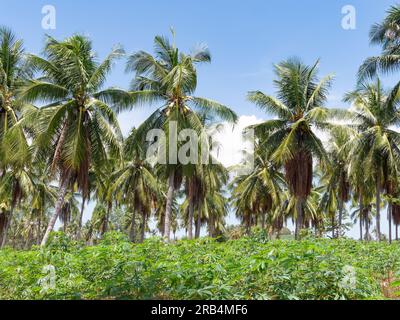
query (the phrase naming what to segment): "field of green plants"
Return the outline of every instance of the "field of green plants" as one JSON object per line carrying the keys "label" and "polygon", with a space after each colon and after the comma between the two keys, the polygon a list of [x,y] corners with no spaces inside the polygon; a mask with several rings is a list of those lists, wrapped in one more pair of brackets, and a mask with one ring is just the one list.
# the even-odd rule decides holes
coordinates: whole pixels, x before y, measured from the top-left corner
{"label": "field of green plants", "polygon": [[[396,288],[400,267],[400,245],[371,242],[366,243],[350,240],[308,239],[300,241],[286,240],[267,241],[262,235],[220,242],[211,239],[183,240],[170,245],[157,238],[148,239],[143,244],[133,244],[121,234],[110,233],[96,246],[84,246],[70,241],[61,233],[56,233],[48,246],[44,249],[36,248],[29,251],[19,251],[8,249],[0,250],[0,299],[375,299],[396,298]],[[49,266],[54,267],[55,282],[51,285],[50,281]]]}

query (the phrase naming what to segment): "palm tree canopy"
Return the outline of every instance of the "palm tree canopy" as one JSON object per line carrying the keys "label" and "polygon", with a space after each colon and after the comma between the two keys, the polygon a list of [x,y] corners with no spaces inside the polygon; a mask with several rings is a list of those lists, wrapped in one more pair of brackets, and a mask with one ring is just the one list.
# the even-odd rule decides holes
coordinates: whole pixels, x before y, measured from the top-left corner
{"label": "palm tree canopy", "polygon": [[29,64],[41,75],[37,79],[29,81],[21,90],[21,97],[27,101],[41,101],[47,104],[37,111],[25,117],[27,122],[32,121],[34,117],[38,117],[35,142],[37,159],[47,160],[53,169],[58,169],[62,178],[69,176],[72,181],[77,181],[80,188],[87,193],[89,169],[91,165],[99,166],[106,160],[109,152],[119,158],[121,137],[122,137],[116,116],[112,109],[115,105],[130,104],[131,100],[129,93],[117,88],[102,89],[103,85],[115,59],[121,57],[123,53],[122,48],[115,48],[104,61],[98,62],[92,49],[92,42],[82,35],[75,35],[62,41],[58,41],[49,36],[44,51],[44,57],[29,55]]}
{"label": "palm tree canopy", "polygon": [[249,92],[248,99],[277,118],[254,126],[257,135],[262,142],[262,147],[268,149],[271,159],[278,164],[285,166],[287,180],[289,187],[297,197],[305,198],[310,194],[312,178],[312,158],[315,157],[321,161],[327,161],[325,148],[313,130],[317,128],[322,129],[329,127],[328,118],[334,112],[323,106],[327,98],[327,94],[333,78],[330,74],[321,80],[317,76],[319,60],[312,67],[304,65],[297,57],[282,62],[275,66],[275,72],[277,79],[273,82],[277,88],[277,97],[270,96],[258,91]]}
{"label": "palm tree canopy", "polygon": [[399,85],[396,85],[391,91],[387,91],[382,88],[380,80],[378,79],[373,83],[361,83],[355,91],[346,94],[345,100],[353,103],[351,111],[353,115],[353,127],[358,133],[349,142],[351,148],[349,170],[359,170],[359,168],[363,168],[362,176],[365,180],[369,179],[367,173],[373,174],[375,180],[378,175],[382,187],[387,187],[389,183],[397,182],[389,177],[397,177],[400,161],[400,151],[398,148],[400,141],[400,134],[393,128],[399,124],[398,106],[400,97],[399,92]]}
{"label": "palm tree canopy", "polygon": [[19,164],[23,164],[26,159],[28,148],[25,135],[22,129],[17,123],[28,106],[20,101],[19,97],[18,90],[24,82],[31,74],[25,63],[25,57],[23,41],[17,38],[11,30],[5,27],[0,27],[0,149],[7,150],[13,145],[16,152],[11,156],[9,152],[2,152],[0,158],[0,162],[3,166],[7,163]]}
{"label": "palm tree canopy", "polygon": [[390,7],[385,18],[381,23],[375,24],[371,27],[370,34],[370,38],[371,44],[381,45],[382,49],[382,52],[380,56],[375,56],[367,58],[359,68],[358,77],[360,82],[364,81],[375,76],[379,73],[385,74],[392,73],[399,70],[400,64],[400,5],[396,5]]}
{"label": "palm tree canopy", "polygon": [[176,120],[179,131],[186,128],[193,129],[200,133],[204,128],[201,113],[205,113],[210,117],[216,117],[220,119],[235,122],[237,118],[236,114],[229,108],[213,100],[193,96],[197,86],[197,77],[196,64],[212,61],[208,49],[204,46],[197,48],[190,54],[183,53],[165,37],[156,36],[154,40],[154,56],[144,51],[140,51],[130,56],[127,65],[127,70],[136,73],[131,85],[132,90],[131,94],[137,104],[152,103],[158,102],[161,106],[138,128],[137,137],[143,140],[149,129],[160,128],[168,132],[168,124]]}

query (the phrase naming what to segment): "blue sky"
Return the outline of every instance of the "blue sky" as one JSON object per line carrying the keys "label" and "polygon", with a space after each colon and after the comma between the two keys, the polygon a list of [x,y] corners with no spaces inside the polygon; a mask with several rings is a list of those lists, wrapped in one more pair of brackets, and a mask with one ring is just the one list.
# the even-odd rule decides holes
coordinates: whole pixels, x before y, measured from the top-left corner
{"label": "blue sky", "polygon": [[[266,118],[265,114],[245,100],[246,93],[251,90],[261,90],[267,93],[274,93],[272,64],[296,55],[309,64],[321,58],[321,75],[334,73],[336,78],[329,97],[328,106],[343,107],[341,100],[344,93],[354,88],[357,69],[366,57],[379,53],[379,48],[369,46],[368,33],[372,24],[381,21],[387,9],[397,2],[392,0],[304,0],[300,1],[286,0],[251,0],[247,1],[221,0],[185,1],[181,0],[155,1],[133,1],[45,0],[0,0],[0,24],[11,27],[24,41],[28,52],[40,53],[46,33],[60,39],[75,33],[85,34],[93,40],[93,45],[100,58],[104,57],[115,44],[122,44],[128,54],[137,50],[152,51],[154,36],[158,34],[169,35],[171,25],[176,30],[176,44],[185,51],[200,43],[207,43],[213,56],[212,64],[199,67],[198,91],[195,95],[208,97],[230,106],[240,115],[253,115],[258,118]],[[120,115],[121,126],[124,132],[143,121],[150,111],[146,107]],[[127,88],[132,75],[124,73],[124,60],[118,62],[109,78],[108,85]],[[53,5],[56,9],[56,30],[43,30],[41,24],[43,16],[41,12],[44,5]],[[356,10],[356,30],[343,30],[341,23],[343,16],[341,10],[344,5],[352,5]]]}
{"label": "blue sky", "polygon": [[[384,17],[385,10],[397,2],[390,0],[304,0],[300,1],[286,0],[252,0],[248,1],[222,0],[185,1],[181,0],[157,1],[130,1],[48,0],[44,1],[34,0],[1,0],[0,23],[10,27],[25,40],[27,51],[39,53],[43,47],[44,35],[47,33],[59,39],[74,33],[82,33],[91,37],[96,51],[101,59],[107,54],[114,44],[121,43],[128,53],[141,49],[152,51],[154,36],[158,34],[169,35],[169,30],[172,25],[177,33],[177,45],[186,51],[199,43],[207,43],[213,56],[212,64],[199,67],[199,82],[197,95],[213,98],[230,106],[239,114],[248,114],[265,117],[261,111],[245,100],[246,91],[258,89],[272,94],[272,64],[292,56],[299,56],[306,64],[321,58],[321,76],[332,72],[337,76],[330,94],[329,106],[340,106],[343,93],[353,88],[358,67],[366,57],[379,52],[379,48],[369,46],[368,33],[370,26]],[[109,85],[127,87],[132,76],[124,73],[124,61],[119,61],[109,79]],[[56,9],[56,30],[43,30],[41,26],[42,15],[41,10],[44,5],[53,5]],[[350,4],[356,8],[356,30],[345,30],[341,27],[342,7]],[[142,121],[148,113],[146,109],[122,116],[120,121],[124,131]]]}

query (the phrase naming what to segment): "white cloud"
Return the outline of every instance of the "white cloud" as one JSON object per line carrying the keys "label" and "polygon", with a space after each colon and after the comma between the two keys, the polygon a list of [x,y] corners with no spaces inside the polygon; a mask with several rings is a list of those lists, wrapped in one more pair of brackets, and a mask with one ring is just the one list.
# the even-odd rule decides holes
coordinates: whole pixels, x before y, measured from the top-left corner
{"label": "white cloud", "polygon": [[222,128],[215,134],[212,136],[213,140],[219,142],[220,146],[218,150],[217,154],[214,154],[219,162],[220,162],[226,167],[227,167],[241,163],[243,156],[242,152],[245,150],[248,150],[249,146],[244,140],[242,134],[244,129],[249,126],[255,124],[263,122],[265,120],[259,119],[253,115],[243,115],[239,117],[238,122],[234,125],[228,123],[224,123]]}
{"label": "white cloud", "polygon": [[[241,163],[243,159],[243,151],[252,147],[244,141],[242,134],[243,130],[248,126],[260,123],[266,120],[258,118],[254,115],[243,115],[239,117],[238,122],[234,125],[227,123],[223,123],[223,127],[217,133],[212,136],[213,140],[218,142],[220,146],[217,153],[213,155],[226,167],[236,165]],[[329,132],[314,128],[313,130],[318,138],[321,140],[325,147],[328,147],[330,136]],[[348,121],[335,119],[330,123],[341,125],[345,125],[349,123]]]}

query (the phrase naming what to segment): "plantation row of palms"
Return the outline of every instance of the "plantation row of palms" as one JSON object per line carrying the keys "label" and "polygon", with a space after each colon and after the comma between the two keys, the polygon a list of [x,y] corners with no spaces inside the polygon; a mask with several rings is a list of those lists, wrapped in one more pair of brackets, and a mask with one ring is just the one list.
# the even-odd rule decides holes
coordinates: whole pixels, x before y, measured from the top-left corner
{"label": "plantation row of palms", "polygon": [[[396,236],[400,219],[400,134],[395,130],[399,122],[400,83],[390,90],[385,90],[377,76],[380,72],[394,72],[399,65],[400,7],[392,7],[384,22],[371,28],[371,40],[383,46],[382,56],[367,59],[360,68],[359,82],[355,90],[345,95],[344,100],[352,104],[350,109],[329,109],[325,105],[333,77],[318,78],[318,61],[309,67],[297,59],[288,59],[275,66],[277,93],[273,96],[257,91],[248,93],[248,98],[274,118],[251,127],[255,132],[255,169],[248,175],[233,175],[234,168],[226,168],[221,164],[172,163],[151,165],[145,158],[149,143],[145,138],[150,129],[163,129],[167,134],[172,122],[177,124],[177,130],[191,129],[199,133],[210,130],[219,121],[235,123],[238,117],[230,108],[218,102],[194,95],[197,84],[197,65],[212,61],[207,47],[201,47],[188,54],[182,52],[166,38],[158,36],[154,38],[154,54],[140,51],[127,56],[126,71],[134,76],[129,90],[104,87],[115,60],[126,57],[123,48],[117,47],[101,63],[96,59],[90,39],[78,34],[60,41],[48,36],[42,56],[26,54],[22,42],[7,28],[0,28],[0,246],[30,247],[33,243],[45,246],[59,219],[66,234],[91,243],[108,231],[116,230],[128,233],[132,241],[143,241],[146,232],[158,232],[168,240],[183,226],[189,239],[199,238],[201,229],[205,227],[212,238],[228,233],[225,219],[232,208],[241,220],[245,232],[250,233],[252,227],[259,226],[275,237],[279,237],[288,219],[295,221],[295,238],[300,239],[305,229],[319,236],[341,237],[349,226],[345,222],[347,216],[359,224],[361,240],[384,239],[381,229],[381,214],[387,206],[390,242],[394,223]],[[117,114],[142,104],[155,110],[139,127],[133,128],[127,137],[123,137],[117,119]],[[84,225],[83,214],[88,202],[96,203],[90,219]],[[318,134],[325,131],[330,141],[321,141]],[[157,223],[155,229],[151,227],[151,219]]]}

